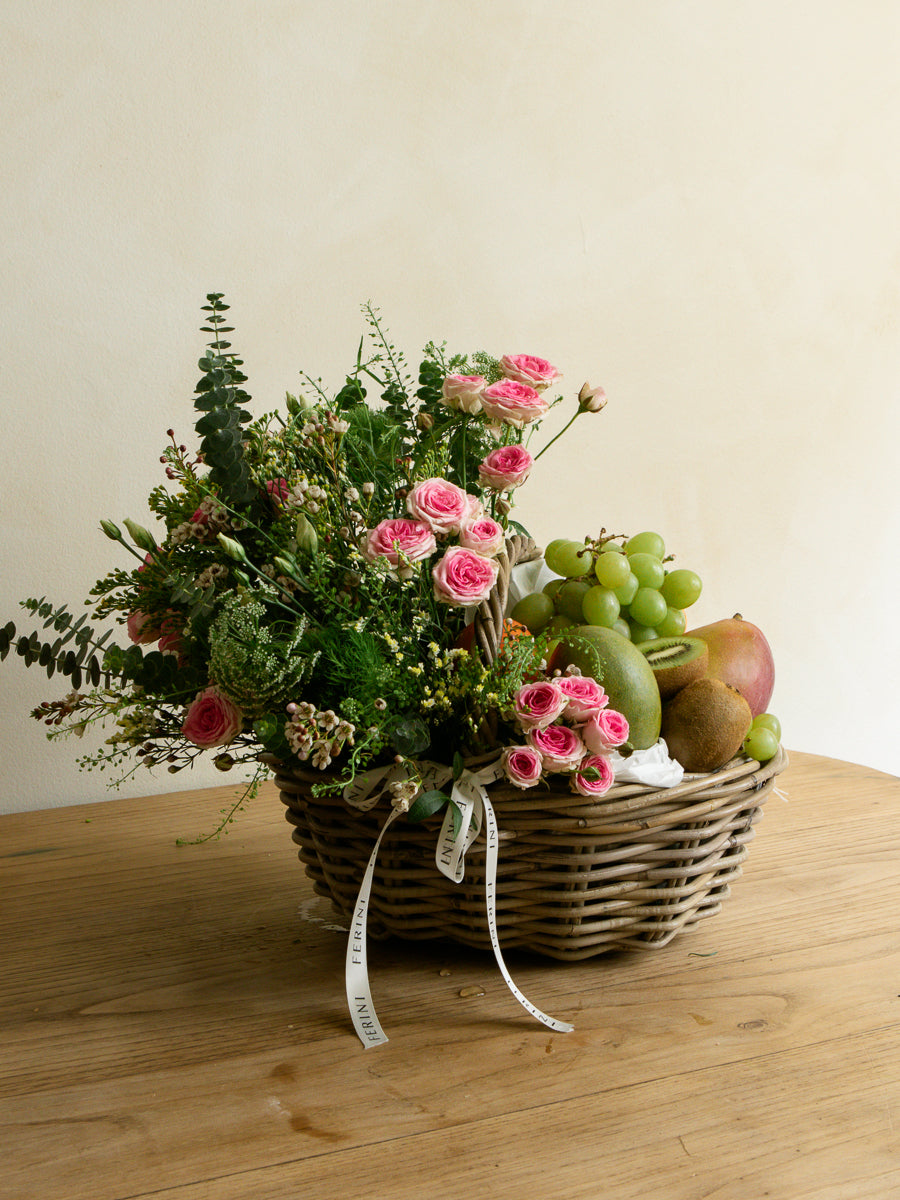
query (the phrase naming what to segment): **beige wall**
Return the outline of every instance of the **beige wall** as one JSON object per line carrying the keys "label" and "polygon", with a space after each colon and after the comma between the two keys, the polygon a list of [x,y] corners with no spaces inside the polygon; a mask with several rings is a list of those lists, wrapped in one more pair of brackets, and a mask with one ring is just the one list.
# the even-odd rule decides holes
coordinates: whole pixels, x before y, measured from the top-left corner
{"label": "beige wall", "polygon": [[[610,407],[549,453],[523,495],[520,516],[539,538],[652,527],[707,581],[696,623],[741,612],[767,632],[779,668],[774,700],[789,746],[897,771],[898,407],[900,388],[900,6],[892,0],[493,0],[383,0],[379,2],[7,0],[0,11],[4,119],[0,127],[2,473],[0,477],[1,620],[29,594],[76,602],[113,562],[99,517],[143,519],[167,426],[189,439],[201,299],[210,289],[227,292],[259,412],[275,405],[303,368],[337,382],[363,329],[358,305],[369,298],[380,305],[396,338],[412,355],[432,336],[457,349],[539,353],[558,364],[575,390],[586,377],[607,387]],[[0,670],[0,810],[102,798],[105,778],[77,773],[74,745],[48,745],[27,710],[58,689],[9,661]],[[124,788],[134,793],[187,785],[188,779],[142,775]]]}

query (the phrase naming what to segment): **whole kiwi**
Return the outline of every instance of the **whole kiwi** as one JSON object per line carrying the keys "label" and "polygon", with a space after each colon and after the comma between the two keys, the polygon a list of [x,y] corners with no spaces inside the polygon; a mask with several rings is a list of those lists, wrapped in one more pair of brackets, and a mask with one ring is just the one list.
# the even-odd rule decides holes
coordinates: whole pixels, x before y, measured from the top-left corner
{"label": "whole kiwi", "polygon": [[752,722],[751,709],[739,691],[717,679],[703,678],[693,681],[676,693],[663,707],[661,732],[670,753],[689,773],[704,773],[718,770],[737,754]]}

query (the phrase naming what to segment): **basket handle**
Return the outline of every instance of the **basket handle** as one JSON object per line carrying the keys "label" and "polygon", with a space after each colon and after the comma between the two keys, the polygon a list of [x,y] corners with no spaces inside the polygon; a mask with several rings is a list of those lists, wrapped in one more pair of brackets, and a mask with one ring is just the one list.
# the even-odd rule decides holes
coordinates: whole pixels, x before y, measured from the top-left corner
{"label": "basket handle", "polygon": [[503,623],[507,601],[512,568],[517,564],[532,561],[543,552],[530,537],[516,534],[506,539],[505,548],[497,556],[499,571],[495,585],[487,599],[479,606],[474,621],[474,633],[476,642],[489,664],[496,661],[503,635]]}

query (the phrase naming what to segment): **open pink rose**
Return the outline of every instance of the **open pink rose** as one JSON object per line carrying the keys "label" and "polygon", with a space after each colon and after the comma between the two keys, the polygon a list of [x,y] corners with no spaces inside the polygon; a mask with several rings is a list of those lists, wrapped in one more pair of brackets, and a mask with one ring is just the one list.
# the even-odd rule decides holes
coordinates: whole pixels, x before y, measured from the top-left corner
{"label": "open pink rose", "polygon": [[578,768],[570,778],[570,786],[573,791],[583,796],[589,797],[601,795],[610,789],[614,781],[614,773],[608,757],[601,755],[589,755],[584,758]]}
{"label": "open pink rose", "polygon": [[530,452],[520,445],[514,444],[507,446],[499,447],[489,453],[479,466],[479,481],[481,485],[495,491],[502,491],[518,487],[526,481],[534,463],[534,459]]}
{"label": "open pink rose", "polygon": [[240,709],[213,685],[198,694],[186,713],[182,728],[182,734],[189,741],[201,748],[209,748],[230,743],[241,730],[243,719]]}
{"label": "open pink rose", "polygon": [[533,728],[527,732],[527,743],[541,755],[544,770],[548,772],[565,772],[572,771],[578,766],[585,755],[585,746],[578,734],[570,727],[562,724],[552,724],[544,728]]}
{"label": "open pink rose", "polygon": [[602,755],[622,745],[627,741],[629,733],[629,724],[624,715],[614,710],[607,708],[592,716],[582,727],[581,732],[586,746],[591,753]]}
{"label": "open pink rose", "polygon": [[459,540],[460,545],[487,557],[492,557],[499,553],[505,543],[505,532],[502,526],[492,518],[487,516],[479,516],[474,519],[466,520],[460,529]]}
{"label": "open pink rose", "polygon": [[414,518],[423,522],[438,536],[458,533],[462,523],[470,514],[469,497],[461,488],[441,478],[431,478],[416,484],[407,495],[407,509]]}
{"label": "open pink rose", "polygon": [[428,557],[435,552],[437,545],[433,532],[426,524],[404,518],[385,519],[367,533],[361,548],[364,556],[370,563],[383,556],[394,568],[400,564],[400,555],[409,562],[413,563]]}
{"label": "open pink rose", "polygon": [[487,558],[461,546],[451,546],[432,570],[432,574],[435,598],[441,602],[458,606],[470,606],[479,604],[488,597],[496,582],[499,570],[496,560]]}
{"label": "open pink rose", "polygon": [[566,717],[577,724],[585,722],[608,705],[609,699],[602,686],[590,677],[574,675],[565,675],[556,680],[556,684],[567,698]]}
{"label": "open pink rose", "polygon": [[541,680],[521,686],[514,698],[514,706],[516,718],[520,726],[524,730],[549,726],[560,717],[569,702],[556,681]]}
{"label": "open pink rose", "polygon": [[501,758],[501,766],[511,784],[522,789],[533,787],[539,782],[542,774],[542,757],[533,747],[523,746],[514,746],[505,749]]}
{"label": "open pink rose", "polygon": [[500,361],[501,370],[507,378],[529,385],[538,390],[543,390],[555,379],[560,377],[560,372],[545,359],[529,355],[504,355]]}
{"label": "open pink rose", "polygon": [[478,375],[467,375],[453,374],[446,377],[442,384],[442,402],[445,406],[462,411],[469,414],[477,414],[481,409],[481,395],[486,385],[485,379]]}
{"label": "open pink rose", "polygon": [[487,388],[482,394],[482,405],[484,413],[490,418],[517,424],[526,424],[547,413],[549,405],[534,388],[526,384],[509,379],[503,379]]}

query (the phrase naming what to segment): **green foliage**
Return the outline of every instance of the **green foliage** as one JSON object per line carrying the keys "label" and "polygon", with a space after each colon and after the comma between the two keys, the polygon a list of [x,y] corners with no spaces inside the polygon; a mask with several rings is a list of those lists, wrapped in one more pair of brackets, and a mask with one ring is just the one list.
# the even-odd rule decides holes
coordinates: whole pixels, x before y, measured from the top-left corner
{"label": "green foliage", "polygon": [[0,630],[0,662],[14,648],[26,667],[37,665],[44,671],[49,679],[58,674],[69,679],[74,690],[80,689],[86,677],[96,688],[104,677],[108,686],[110,673],[101,652],[112,631],[107,631],[98,636],[86,623],[86,613],[76,618],[63,606],[56,609],[45,598],[24,600],[21,606],[43,621],[42,630],[52,629],[60,635],[52,641],[44,641],[38,632],[34,631],[27,635],[19,635],[14,622],[10,621]]}
{"label": "green foliage", "polygon": [[234,507],[247,506],[256,496],[258,491],[244,456],[242,426],[252,420],[252,414],[241,406],[251,398],[240,386],[247,378],[240,369],[242,361],[234,355],[225,353],[231,344],[222,339],[222,334],[234,331],[232,327],[224,324],[224,312],[230,307],[223,303],[221,294],[213,293],[207,296],[208,304],[202,309],[210,314],[202,332],[214,334],[214,340],[198,364],[203,374],[195,389],[195,408],[202,414],[195,424],[195,429],[202,438],[200,448],[204,461],[209,468],[209,480],[219,488],[224,499]]}

